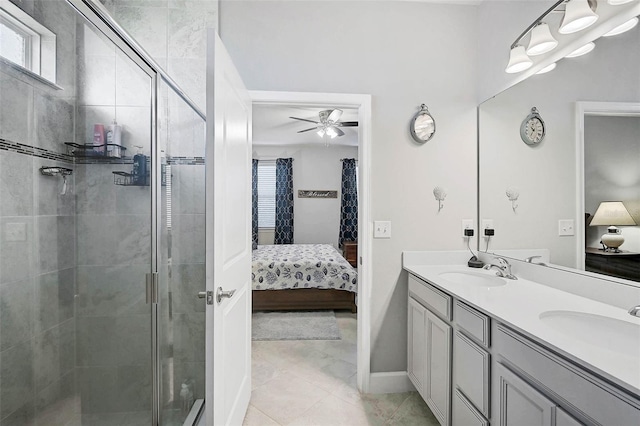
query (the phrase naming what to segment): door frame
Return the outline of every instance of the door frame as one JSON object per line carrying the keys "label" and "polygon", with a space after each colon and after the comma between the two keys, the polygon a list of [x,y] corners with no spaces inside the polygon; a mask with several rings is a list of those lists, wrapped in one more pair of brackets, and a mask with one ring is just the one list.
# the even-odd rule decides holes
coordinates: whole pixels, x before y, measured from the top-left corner
{"label": "door frame", "polygon": [[584,233],[585,225],[584,208],[585,210],[585,175],[584,171],[585,141],[584,136],[585,116],[629,116],[640,117],[640,103],[636,102],[603,102],[577,101],[575,109],[576,137],[575,141],[576,157],[576,248],[576,263],[575,268],[579,270],[585,270],[585,246],[586,242]]}
{"label": "door frame", "polygon": [[371,336],[370,327],[372,268],[372,243],[371,196],[371,158],[372,126],[371,95],[363,94],[263,91],[249,91],[254,105],[292,105],[308,107],[325,107],[329,105],[336,108],[353,108],[358,110],[359,131],[358,136],[358,161],[359,177],[358,200],[358,252],[359,256],[358,279],[357,342],[357,387],[362,392],[368,392],[369,388],[371,371],[370,366]]}

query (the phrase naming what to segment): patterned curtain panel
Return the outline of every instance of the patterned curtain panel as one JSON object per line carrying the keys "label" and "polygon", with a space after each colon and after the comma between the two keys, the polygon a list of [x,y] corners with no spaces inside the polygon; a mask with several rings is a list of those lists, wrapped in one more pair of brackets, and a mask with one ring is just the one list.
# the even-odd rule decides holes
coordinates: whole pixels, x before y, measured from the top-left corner
{"label": "patterned curtain panel", "polygon": [[258,160],[253,158],[252,163],[252,249],[257,249],[258,241]]}
{"label": "patterned curtain panel", "polygon": [[293,177],[292,168],[293,158],[280,158],[276,160],[276,172],[275,227],[275,233],[274,244],[293,244],[294,241],[293,218],[294,213],[293,208]]}
{"label": "patterned curtain panel", "polygon": [[356,163],[356,159],[344,159],[342,164],[341,207],[340,227],[339,236],[339,247],[342,247],[344,241],[357,241],[358,235],[358,211],[357,188]]}

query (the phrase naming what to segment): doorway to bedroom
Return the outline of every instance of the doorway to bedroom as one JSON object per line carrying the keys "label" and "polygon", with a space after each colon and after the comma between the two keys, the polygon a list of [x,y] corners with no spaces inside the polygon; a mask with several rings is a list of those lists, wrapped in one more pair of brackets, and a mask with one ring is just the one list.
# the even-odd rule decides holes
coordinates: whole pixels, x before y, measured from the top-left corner
{"label": "doorway to bedroom", "polygon": [[363,177],[363,158],[368,158],[368,144],[364,136],[368,135],[370,96],[297,93],[253,92],[253,204],[255,213],[252,219],[254,247],[252,273],[253,290],[252,397],[248,417],[266,416],[283,425],[303,415],[328,393],[340,395],[338,403],[350,400],[369,384],[368,306],[364,302],[368,250],[357,249],[368,243],[363,219],[368,217],[368,194],[362,187],[369,177]]}

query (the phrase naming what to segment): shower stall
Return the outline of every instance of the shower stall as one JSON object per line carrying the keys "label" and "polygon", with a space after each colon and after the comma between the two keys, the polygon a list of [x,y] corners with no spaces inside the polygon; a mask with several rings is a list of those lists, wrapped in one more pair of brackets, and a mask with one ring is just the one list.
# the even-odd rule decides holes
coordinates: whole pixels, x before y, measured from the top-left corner
{"label": "shower stall", "polygon": [[205,117],[164,71],[114,21],[103,6],[93,0],[1,0],[0,5],[0,253],[0,425],[182,425],[193,406],[205,397],[205,302],[196,296],[205,289]]}

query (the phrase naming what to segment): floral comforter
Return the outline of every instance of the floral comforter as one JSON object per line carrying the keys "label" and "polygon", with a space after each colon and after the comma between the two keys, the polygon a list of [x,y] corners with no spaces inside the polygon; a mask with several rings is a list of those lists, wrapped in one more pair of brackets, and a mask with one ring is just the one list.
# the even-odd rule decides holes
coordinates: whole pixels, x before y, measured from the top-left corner
{"label": "floral comforter", "polygon": [[324,244],[294,244],[292,245],[261,245],[253,251],[252,274],[252,289],[257,290],[267,290],[307,288],[340,289],[357,293],[357,272],[332,245]]}

